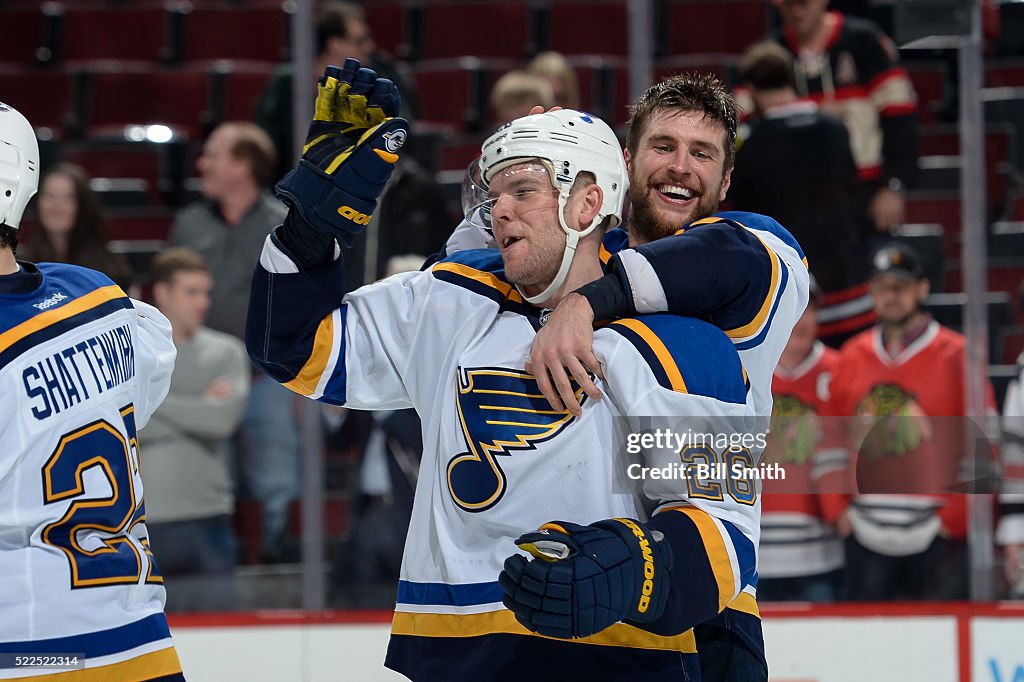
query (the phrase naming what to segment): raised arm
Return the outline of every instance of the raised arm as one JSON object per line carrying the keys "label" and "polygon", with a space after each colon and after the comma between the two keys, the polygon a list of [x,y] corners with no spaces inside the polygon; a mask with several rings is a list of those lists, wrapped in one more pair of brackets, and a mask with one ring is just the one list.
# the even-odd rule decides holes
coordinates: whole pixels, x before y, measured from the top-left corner
{"label": "raised arm", "polygon": [[[246,347],[253,361],[276,380],[300,394],[338,404],[347,401],[346,343],[366,345],[369,363],[387,350],[387,343],[375,343],[371,328],[360,314],[350,318],[348,306],[341,304],[345,293],[340,243],[348,245],[365,227],[380,195],[398,160],[397,153],[407,137],[408,123],[403,119],[394,117],[399,105],[396,86],[350,59],[342,69],[331,66],[319,80],[315,112],[299,165],[282,180],[276,191],[290,209],[285,222],[269,236],[254,274],[246,332]],[[400,305],[401,291],[376,295],[388,305]],[[362,333],[350,333],[354,322]]]}

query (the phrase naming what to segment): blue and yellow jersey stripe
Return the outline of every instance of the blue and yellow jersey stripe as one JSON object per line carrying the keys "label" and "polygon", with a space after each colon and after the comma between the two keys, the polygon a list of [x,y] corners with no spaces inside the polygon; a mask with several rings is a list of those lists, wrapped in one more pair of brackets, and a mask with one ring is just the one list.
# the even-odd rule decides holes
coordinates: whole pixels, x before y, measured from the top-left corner
{"label": "blue and yellow jersey stripe", "polygon": [[[109,664],[62,672],[58,675],[14,678],[20,680],[55,680],[78,682],[106,682],[110,680],[142,680],[153,679],[181,672],[181,667],[174,649],[166,619],[163,613],[155,613],[135,622],[105,630],[58,638],[14,642],[0,642],[0,654],[52,655],[56,652],[66,652],[83,656],[87,667],[90,660],[105,659],[114,661]],[[120,661],[116,660],[119,656],[124,658]]]}
{"label": "blue and yellow jersey stripe", "polygon": [[[459,638],[481,637],[496,634],[511,634],[534,638],[551,639],[528,630],[517,621],[513,613],[500,606],[503,591],[497,582],[468,584],[420,583],[401,581],[399,585],[398,602],[392,625],[392,634],[436,638],[454,637]],[[696,648],[692,630],[673,636],[658,635],[624,623],[618,623],[595,635],[575,640],[555,640],[569,643],[685,653],[696,653]]]}
{"label": "blue and yellow jersey stripe", "polygon": [[614,331],[628,340],[643,358],[661,387],[677,392],[711,397],[722,401],[741,404],[745,403],[749,382],[735,349],[726,336],[715,326],[700,320],[664,314],[656,314],[618,320],[608,325],[607,329]]}
{"label": "blue and yellow jersey stripe", "polygon": [[44,301],[50,295],[61,293],[67,297],[67,302],[41,312],[27,302],[8,310],[5,322],[16,321],[0,333],[0,370],[28,350],[42,345],[68,331],[121,310],[133,309],[130,299],[118,286],[110,284],[77,296],[73,287],[45,288],[37,298]]}
{"label": "blue and yellow jersey stripe", "polygon": [[744,588],[752,585],[756,574],[756,555],[754,546],[750,539],[730,522],[717,518],[698,508],[687,504],[665,507],[660,513],[680,513],[686,516],[696,527],[717,587],[718,613],[727,608],[748,612],[752,609],[756,612],[756,603],[742,597]]}
{"label": "blue and yellow jersey stripe", "polygon": [[113,680],[156,680],[183,672],[175,649],[170,645],[159,650],[139,655],[125,661],[105,665],[74,670],[61,671],[59,675],[49,674],[45,675],[13,678],[18,682],[82,682],[109,682]]}
{"label": "blue and yellow jersey stripe", "polygon": [[301,395],[318,400],[323,398],[325,394],[342,397],[329,401],[343,404],[345,392],[344,354],[345,350],[345,323],[348,305],[343,305],[326,316],[317,327],[309,357],[296,376],[282,385]]}

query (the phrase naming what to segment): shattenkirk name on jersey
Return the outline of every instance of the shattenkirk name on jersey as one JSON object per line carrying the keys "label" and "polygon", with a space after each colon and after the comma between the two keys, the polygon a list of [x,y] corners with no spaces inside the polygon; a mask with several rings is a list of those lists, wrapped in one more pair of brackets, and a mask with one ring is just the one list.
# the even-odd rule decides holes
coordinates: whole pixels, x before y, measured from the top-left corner
{"label": "shattenkirk name on jersey", "polygon": [[36,419],[42,420],[89,399],[91,394],[102,394],[135,376],[135,350],[129,326],[125,325],[89,338],[52,354],[25,368],[22,374],[23,385],[30,400],[31,412]]}

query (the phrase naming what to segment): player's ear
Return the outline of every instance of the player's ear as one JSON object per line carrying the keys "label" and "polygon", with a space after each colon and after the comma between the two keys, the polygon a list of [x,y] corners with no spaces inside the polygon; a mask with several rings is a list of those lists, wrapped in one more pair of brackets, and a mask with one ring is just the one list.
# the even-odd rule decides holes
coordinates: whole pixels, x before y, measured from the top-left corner
{"label": "player's ear", "polygon": [[590,225],[598,215],[603,204],[603,192],[600,186],[596,182],[586,186],[581,193],[579,210],[580,225],[583,230]]}
{"label": "player's ear", "polygon": [[623,154],[627,170],[627,171],[631,171],[631,167],[632,157],[630,152],[628,148],[623,150]]}

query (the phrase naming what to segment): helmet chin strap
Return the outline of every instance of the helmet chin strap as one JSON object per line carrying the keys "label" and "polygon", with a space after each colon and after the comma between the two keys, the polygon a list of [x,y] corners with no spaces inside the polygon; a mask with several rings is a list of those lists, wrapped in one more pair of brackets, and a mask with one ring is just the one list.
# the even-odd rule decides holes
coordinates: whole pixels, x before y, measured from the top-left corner
{"label": "helmet chin strap", "polygon": [[558,202],[558,218],[561,226],[566,235],[566,243],[559,269],[550,284],[540,293],[534,296],[529,296],[516,284],[516,288],[527,302],[536,305],[542,304],[552,297],[564,283],[571,265],[579,241],[589,235],[600,224],[604,217],[601,213],[596,216],[588,227],[583,230],[573,230],[565,222],[564,213],[569,195],[568,189],[560,188]]}

